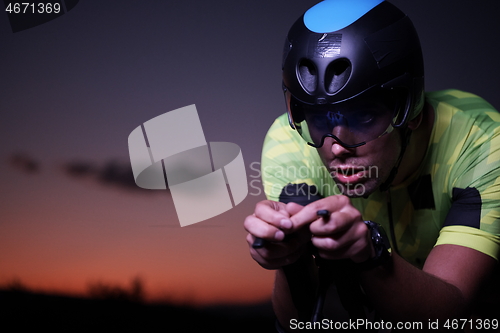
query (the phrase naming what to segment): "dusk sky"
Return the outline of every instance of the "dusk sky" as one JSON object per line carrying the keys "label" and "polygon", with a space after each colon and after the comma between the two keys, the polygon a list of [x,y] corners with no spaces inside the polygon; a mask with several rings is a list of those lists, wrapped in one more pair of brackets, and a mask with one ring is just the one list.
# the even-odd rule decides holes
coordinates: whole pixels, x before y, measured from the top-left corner
{"label": "dusk sky", "polygon": [[[289,27],[300,15],[317,1],[252,0],[248,1],[81,0],[73,9],[56,20],[13,34],[6,13],[0,14],[0,286],[17,279],[30,288],[51,291],[84,293],[89,283],[97,281],[125,286],[136,276],[143,278],[148,296],[196,304],[259,302],[268,299],[272,288],[273,272],[262,269],[249,256],[243,226],[244,217],[253,212],[254,205],[264,198],[256,169],[264,136],[272,121],[285,110],[281,89],[281,58],[283,42]],[[169,192],[138,189],[127,175],[129,163],[127,140],[130,132],[146,121],[163,113],[195,103],[207,141],[233,142],[241,147],[250,184],[248,198],[232,210],[197,224],[181,228]],[[427,91],[454,88],[479,94],[500,110],[500,50],[498,46],[500,4],[498,0],[459,1],[393,0],[395,4],[409,15],[419,32],[425,58]]]}

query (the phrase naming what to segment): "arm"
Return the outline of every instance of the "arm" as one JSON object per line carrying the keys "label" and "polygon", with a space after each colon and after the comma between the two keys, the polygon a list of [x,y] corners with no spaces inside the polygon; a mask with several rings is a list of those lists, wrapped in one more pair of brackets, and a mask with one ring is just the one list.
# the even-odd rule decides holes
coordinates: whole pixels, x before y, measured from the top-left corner
{"label": "arm", "polygon": [[[322,199],[310,204],[294,213],[291,212],[291,220],[294,224],[294,229],[308,227],[313,234],[312,241],[321,256],[326,259],[338,259],[349,258],[355,262],[363,262],[375,254],[371,242],[370,234],[358,211],[349,204],[349,198],[342,196],[336,196],[326,199]],[[275,284],[273,292],[273,303],[275,312],[280,323],[283,328],[290,328],[291,319],[300,319],[298,320],[310,322],[314,303],[313,299],[318,282],[318,274],[316,265],[311,254],[300,257],[298,261],[290,265],[280,268],[276,271]],[[337,241],[324,236],[329,235],[334,232],[349,245],[347,246],[340,245],[336,251],[325,251],[321,246],[322,242],[333,246]],[[317,210],[327,209],[331,212],[330,219],[336,220],[355,221],[354,226],[347,223],[341,223],[334,225],[330,223],[325,224],[324,218],[317,216]],[[302,305],[304,301],[309,303],[305,310]],[[335,263],[334,269],[343,269]],[[308,288],[310,297],[304,296]],[[296,281],[299,274],[301,275],[300,282]],[[299,296],[302,302],[294,301]],[[338,262],[340,264],[345,268],[345,263]],[[325,227],[323,231],[319,229]],[[349,239],[354,239],[353,243]]]}
{"label": "arm", "polygon": [[[300,205],[293,203],[285,204],[285,203],[267,200],[257,203],[254,213],[246,218],[244,222],[244,227],[248,233],[246,238],[252,258],[264,268],[269,269],[276,269],[296,262],[302,255],[311,236],[309,231],[305,228],[292,230],[292,223],[289,218],[291,213],[295,212],[301,209]],[[255,249],[251,246],[257,237],[261,238],[266,241],[262,248]],[[286,235],[289,235],[286,241],[283,241]]]}
{"label": "arm", "polygon": [[305,254],[296,262],[290,265],[276,269],[275,282],[272,297],[272,302],[274,311],[282,327],[287,328],[291,319],[297,319],[301,321],[310,321],[314,302],[315,291],[318,285],[318,281],[317,270],[312,256]]}
{"label": "arm", "polygon": [[361,275],[362,284],[367,294],[373,302],[382,317],[392,321],[426,321],[431,319],[468,318],[470,307],[481,285],[488,277],[496,264],[496,260],[484,254],[469,248],[453,245],[439,245],[432,250],[422,271],[416,268],[397,255],[392,254],[392,262],[388,265],[365,272]]}
{"label": "arm", "polygon": [[[454,245],[439,245],[432,250],[422,271],[413,266],[396,254],[392,255],[391,261],[387,264],[362,273],[360,276],[363,288],[384,320],[397,321],[419,321],[426,324],[431,319],[466,318],[480,287],[492,272],[496,264],[496,259],[470,248]],[[290,218],[296,228],[306,223],[313,234],[312,241],[324,259],[335,259],[348,258],[356,262],[361,262],[374,255],[367,229],[358,211],[351,207],[348,198],[336,196],[317,201],[305,207]],[[274,298],[274,305],[291,304],[285,301],[287,296],[282,271],[277,272]],[[319,209],[327,209],[333,212],[328,222],[318,220],[312,213]],[[285,306],[276,312],[283,326],[289,322],[291,310]]]}
{"label": "arm", "polygon": [[[296,228],[292,231],[292,224],[289,217],[303,208],[302,206],[292,202],[287,204],[280,202],[265,200],[257,204],[254,213],[246,218],[244,225],[248,232],[247,240],[252,258],[264,268],[269,269],[276,269],[276,281],[273,293],[273,306],[277,316],[283,326],[286,328],[291,318],[309,320],[311,315],[307,312],[312,310],[313,300],[317,283],[317,270],[311,255],[306,249],[312,238],[308,228]],[[266,240],[263,247],[256,249],[252,247],[256,236]],[[289,290],[293,289],[293,297]],[[283,241],[286,233],[287,239]],[[282,318],[287,318],[285,322]]]}

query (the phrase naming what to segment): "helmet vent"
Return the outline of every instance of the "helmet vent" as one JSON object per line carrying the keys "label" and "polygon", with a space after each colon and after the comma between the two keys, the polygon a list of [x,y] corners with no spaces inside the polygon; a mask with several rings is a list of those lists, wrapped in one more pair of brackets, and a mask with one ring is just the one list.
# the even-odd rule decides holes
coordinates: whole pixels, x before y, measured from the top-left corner
{"label": "helmet vent", "polygon": [[305,90],[311,93],[315,91],[317,86],[317,72],[316,68],[310,60],[304,59],[300,61],[298,68],[299,74],[299,79],[301,83]]}
{"label": "helmet vent", "polygon": [[333,94],[337,92],[344,87],[348,80],[350,76],[351,72],[351,66],[350,62],[346,59],[339,59],[329,64],[326,70],[325,77],[325,88],[328,93]]}

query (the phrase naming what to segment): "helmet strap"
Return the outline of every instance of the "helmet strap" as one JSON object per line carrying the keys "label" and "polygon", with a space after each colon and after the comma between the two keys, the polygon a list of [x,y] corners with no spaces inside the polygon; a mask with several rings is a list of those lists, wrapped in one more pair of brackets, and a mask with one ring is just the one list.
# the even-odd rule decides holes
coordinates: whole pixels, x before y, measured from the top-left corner
{"label": "helmet strap", "polygon": [[402,147],[397,161],[390,173],[389,176],[384,183],[381,184],[379,188],[381,192],[387,191],[391,186],[396,176],[403,157],[409,142],[411,136],[412,130],[408,129],[408,127],[405,127],[398,132],[400,132],[401,140]]}

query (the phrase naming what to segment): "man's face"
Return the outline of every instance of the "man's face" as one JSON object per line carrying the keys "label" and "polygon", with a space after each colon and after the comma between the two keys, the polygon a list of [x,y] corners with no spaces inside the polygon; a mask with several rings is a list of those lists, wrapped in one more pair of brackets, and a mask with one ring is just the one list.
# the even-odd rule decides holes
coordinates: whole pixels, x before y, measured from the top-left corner
{"label": "man's face", "polygon": [[370,141],[364,145],[356,148],[345,148],[336,143],[334,139],[329,137],[325,139],[323,146],[317,149],[320,156],[324,164],[328,169],[332,177],[343,194],[349,197],[361,197],[366,196],[374,192],[388,177],[397,160],[400,153],[401,145],[400,135],[398,131],[392,131],[392,132]]}

